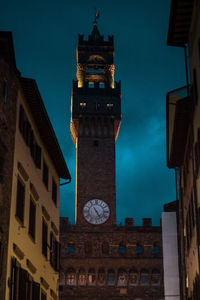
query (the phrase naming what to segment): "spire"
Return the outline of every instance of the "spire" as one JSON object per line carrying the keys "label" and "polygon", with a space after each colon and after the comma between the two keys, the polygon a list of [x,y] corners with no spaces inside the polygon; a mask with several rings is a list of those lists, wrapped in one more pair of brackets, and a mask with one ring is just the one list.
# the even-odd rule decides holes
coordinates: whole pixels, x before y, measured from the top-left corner
{"label": "spire", "polygon": [[91,35],[90,35],[93,40],[95,41],[102,40],[103,37],[101,36],[97,26],[97,20],[99,17],[99,11],[96,10],[96,7],[95,10],[95,16],[93,24],[93,29]]}

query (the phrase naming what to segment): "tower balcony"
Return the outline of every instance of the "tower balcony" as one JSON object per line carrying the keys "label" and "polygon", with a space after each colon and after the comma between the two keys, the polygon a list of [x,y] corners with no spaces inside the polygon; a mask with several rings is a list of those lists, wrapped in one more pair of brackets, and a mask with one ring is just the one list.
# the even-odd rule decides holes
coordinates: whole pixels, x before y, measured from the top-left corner
{"label": "tower balcony", "polygon": [[186,149],[188,134],[193,114],[193,110],[194,102],[191,95],[191,88],[186,86],[181,88],[168,92],[166,100],[166,119],[167,125],[166,123],[167,133],[167,164],[169,168],[174,168],[179,167],[183,164],[185,151]]}

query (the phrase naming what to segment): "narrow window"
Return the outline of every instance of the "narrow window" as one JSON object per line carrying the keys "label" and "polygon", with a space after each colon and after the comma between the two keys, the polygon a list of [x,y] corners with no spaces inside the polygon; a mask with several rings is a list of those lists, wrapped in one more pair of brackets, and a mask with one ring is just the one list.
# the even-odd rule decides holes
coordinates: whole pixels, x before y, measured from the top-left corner
{"label": "narrow window", "polygon": [[198,91],[197,80],[197,76],[196,69],[194,69],[193,72],[193,80],[194,92],[194,96],[195,104],[197,104],[198,100]]}
{"label": "narrow window", "polygon": [[52,232],[51,231],[50,238],[50,263],[55,269],[55,238]]}
{"label": "narrow window", "polygon": [[66,284],[69,285],[76,285],[76,274],[74,269],[72,268],[71,268],[67,270],[66,275]]}
{"label": "narrow window", "polygon": [[35,231],[36,215],[36,206],[32,198],[30,196],[30,202],[29,217],[29,232],[30,236],[34,239],[32,240],[35,240]]}
{"label": "narrow window", "polygon": [[23,223],[24,221],[24,210],[25,194],[25,186],[19,178],[18,177],[17,187],[17,191],[16,208],[16,215],[21,222]]}
{"label": "narrow window", "polygon": [[101,88],[105,88],[105,84],[104,83],[100,83],[99,86]]}
{"label": "narrow window", "polygon": [[155,254],[155,255],[159,254],[159,246],[155,243],[153,246],[153,254]]}
{"label": "narrow window", "polygon": [[3,175],[4,161],[3,157],[0,156],[0,185],[3,181]]}
{"label": "narrow window", "polygon": [[78,276],[78,285],[83,286],[87,285],[86,284],[86,274],[84,269],[80,269]]}
{"label": "narrow window", "polygon": [[138,244],[136,246],[136,254],[142,254],[143,252],[142,246]]}
{"label": "narrow window", "polygon": [[126,252],[126,247],[122,244],[120,244],[118,248],[119,255],[120,254],[125,254]]}
{"label": "narrow window", "polygon": [[151,284],[154,285],[160,285],[160,271],[156,269],[155,268],[152,272],[151,279]]}
{"label": "narrow window", "polygon": [[34,162],[35,160],[36,167],[40,169],[41,167],[41,147],[40,146],[36,144],[35,147],[35,157]]}
{"label": "narrow window", "polygon": [[144,270],[141,270],[141,276],[140,281],[141,285],[148,285],[149,284],[148,280],[149,276],[148,271],[146,269],[142,269]]}
{"label": "narrow window", "polygon": [[46,300],[47,298],[46,294],[42,289],[41,291],[41,300]]}
{"label": "narrow window", "polygon": [[96,281],[96,277],[95,270],[93,269],[89,269],[88,274],[88,285],[92,286],[95,285]]}
{"label": "narrow window", "polygon": [[8,86],[7,82],[4,81],[3,86],[3,95],[4,103],[7,103],[8,101]]}
{"label": "narrow window", "polygon": [[126,286],[127,284],[127,272],[125,270],[121,269],[120,269],[118,273],[118,278],[117,285],[120,286]]}
{"label": "narrow window", "polygon": [[43,163],[43,182],[48,190],[48,183],[49,171],[46,163],[45,162],[44,160]]}
{"label": "narrow window", "polygon": [[96,111],[99,111],[101,106],[100,103],[96,103]]}
{"label": "narrow window", "polygon": [[98,273],[98,285],[105,285],[106,281],[106,277],[104,269],[100,269]]}
{"label": "narrow window", "polygon": [[75,253],[75,247],[74,243],[69,243],[67,247],[67,251],[69,255],[70,254]]}
{"label": "narrow window", "polygon": [[56,206],[57,204],[57,184],[56,184],[54,179],[52,177],[52,199],[55,204]]}
{"label": "narrow window", "polygon": [[33,281],[32,284],[32,300],[36,300],[40,299],[40,284],[36,282]]}
{"label": "narrow window", "polygon": [[94,88],[94,82],[89,82],[89,86],[88,84],[89,88]]}
{"label": "narrow window", "polygon": [[11,274],[10,279],[11,277],[10,292],[10,299],[13,300],[17,299],[17,294],[18,282],[19,270],[16,263],[16,259],[14,258],[12,258],[11,261]]}
{"label": "narrow window", "polygon": [[24,121],[24,117],[25,119],[24,114],[24,110],[22,105],[20,105],[19,116],[19,128],[21,133],[23,133]]}
{"label": "narrow window", "polygon": [[138,283],[138,271],[135,269],[131,269],[129,273],[129,285],[132,286],[136,286]]}
{"label": "narrow window", "polygon": [[112,270],[108,270],[107,280],[107,284],[111,286],[115,284],[115,271],[111,269]]}
{"label": "narrow window", "polygon": [[43,218],[42,225],[42,253],[46,258],[47,256],[47,241],[48,231],[48,227]]}

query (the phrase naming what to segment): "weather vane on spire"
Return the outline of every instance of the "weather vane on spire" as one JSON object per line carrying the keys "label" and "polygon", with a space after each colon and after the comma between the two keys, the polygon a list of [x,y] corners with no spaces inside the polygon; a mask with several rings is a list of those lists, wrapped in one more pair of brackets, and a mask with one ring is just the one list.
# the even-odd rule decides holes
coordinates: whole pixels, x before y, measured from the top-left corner
{"label": "weather vane on spire", "polygon": [[94,24],[97,25],[97,20],[99,17],[99,12],[95,7],[95,15]]}

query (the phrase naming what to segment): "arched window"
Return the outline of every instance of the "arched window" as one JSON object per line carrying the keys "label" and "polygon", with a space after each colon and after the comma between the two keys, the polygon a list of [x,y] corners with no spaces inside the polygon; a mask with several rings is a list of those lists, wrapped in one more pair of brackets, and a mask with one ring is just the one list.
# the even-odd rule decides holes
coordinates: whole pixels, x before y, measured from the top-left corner
{"label": "arched window", "polygon": [[141,270],[140,283],[142,285],[148,285],[149,283],[149,274],[148,270],[144,269]]}
{"label": "arched window", "polygon": [[72,268],[71,268],[67,270],[66,275],[66,284],[69,285],[76,285],[76,273],[74,269]]}
{"label": "arched window", "polygon": [[134,268],[130,270],[129,273],[129,285],[132,286],[136,286],[138,283],[138,271]]}
{"label": "arched window", "polygon": [[140,244],[136,244],[136,254],[138,255],[143,253],[143,249],[141,245]]}
{"label": "arched window", "polygon": [[102,254],[109,254],[109,249],[110,251],[109,247],[109,243],[107,242],[103,242],[102,245]]}
{"label": "arched window", "polygon": [[96,284],[96,277],[95,270],[93,269],[89,269],[88,274],[88,285],[92,286]]}
{"label": "arched window", "polygon": [[98,276],[98,285],[105,285],[106,281],[105,270],[103,269],[99,269]]}
{"label": "arched window", "polygon": [[84,269],[82,267],[79,271],[78,278],[78,285],[82,286],[86,285],[86,274]]}
{"label": "arched window", "polygon": [[108,270],[107,279],[107,284],[110,285],[114,285],[115,283],[115,271],[113,269],[109,269],[111,270]]}
{"label": "arched window", "polygon": [[154,243],[153,248],[153,254],[155,254],[155,255],[159,254],[160,250],[158,244],[156,243]]}
{"label": "arched window", "polygon": [[88,241],[86,241],[85,244],[85,254],[91,254],[92,252],[92,242]]}
{"label": "arched window", "polygon": [[160,271],[158,269],[154,269],[152,270],[151,279],[151,284],[154,285],[160,285]]}
{"label": "arched window", "polygon": [[118,279],[117,284],[119,286],[126,286],[127,284],[127,272],[123,269],[119,269],[118,275]]}
{"label": "arched window", "polygon": [[67,250],[68,254],[72,254],[75,253],[75,244],[73,243],[68,243],[67,248]]}
{"label": "arched window", "polygon": [[119,254],[125,254],[126,252],[126,246],[122,243],[120,243],[118,249]]}

